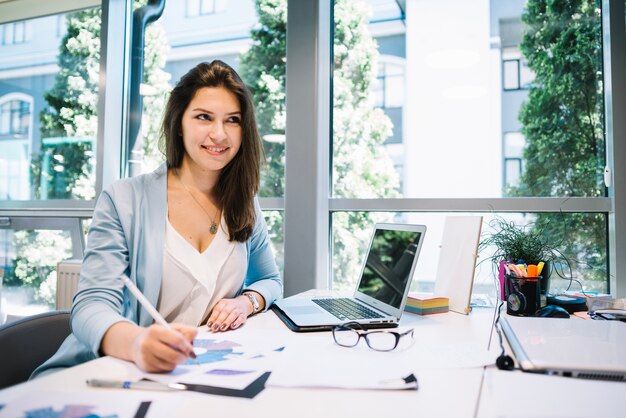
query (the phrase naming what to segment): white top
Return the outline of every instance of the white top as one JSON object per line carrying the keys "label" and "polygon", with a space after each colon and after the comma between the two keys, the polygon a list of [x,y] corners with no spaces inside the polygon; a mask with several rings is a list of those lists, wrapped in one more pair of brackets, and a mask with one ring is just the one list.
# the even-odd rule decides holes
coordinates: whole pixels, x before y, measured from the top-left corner
{"label": "white top", "polygon": [[244,280],[248,265],[247,253],[244,243],[228,241],[226,222],[222,219],[221,226],[207,249],[200,254],[167,220],[165,239],[163,276],[157,309],[169,323],[176,322],[194,326],[202,326],[214,305],[221,299],[234,297],[241,287]]}

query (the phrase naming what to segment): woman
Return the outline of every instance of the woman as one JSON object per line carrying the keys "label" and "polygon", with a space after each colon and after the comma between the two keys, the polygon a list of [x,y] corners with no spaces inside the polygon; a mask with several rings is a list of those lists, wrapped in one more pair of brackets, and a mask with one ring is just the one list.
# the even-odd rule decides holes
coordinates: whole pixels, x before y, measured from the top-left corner
{"label": "woman", "polygon": [[[170,371],[193,355],[192,343],[197,326],[206,324],[214,332],[238,328],[253,314],[266,309],[282,294],[282,284],[271,250],[266,226],[255,196],[259,188],[262,148],[256,125],[251,95],[235,71],[221,61],[199,64],[184,76],[172,91],[164,113],[163,137],[167,162],[152,173],[118,181],[102,192],[95,209],[77,293],[72,308],[72,333],[54,356],[36,370],[33,376],[59,368],[71,366],[106,354],[134,362],[146,372]],[[174,324],[171,330],[156,324],[122,283],[123,275],[133,281],[167,321]]]}

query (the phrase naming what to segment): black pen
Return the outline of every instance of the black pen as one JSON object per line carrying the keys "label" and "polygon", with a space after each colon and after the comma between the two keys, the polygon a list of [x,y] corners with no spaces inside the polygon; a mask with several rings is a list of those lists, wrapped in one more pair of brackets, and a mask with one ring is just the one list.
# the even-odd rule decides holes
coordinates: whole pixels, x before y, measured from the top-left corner
{"label": "black pen", "polygon": [[102,388],[114,388],[129,389],[150,390],[167,391],[186,390],[188,389],[186,385],[177,383],[168,383],[170,384],[150,381],[125,381],[115,380],[93,379],[88,379],[86,382],[88,386]]}

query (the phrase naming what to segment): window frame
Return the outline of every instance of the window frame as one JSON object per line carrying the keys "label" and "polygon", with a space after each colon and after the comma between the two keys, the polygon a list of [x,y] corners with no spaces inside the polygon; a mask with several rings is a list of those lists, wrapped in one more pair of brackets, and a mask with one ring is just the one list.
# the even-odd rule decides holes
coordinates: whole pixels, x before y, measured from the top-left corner
{"label": "window frame", "polygon": [[[614,297],[626,297],[626,258],[616,256],[626,253],[626,181],[614,181],[626,178],[626,144],[612,139],[626,137],[626,78],[620,75],[626,74],[626,42],[624,38],[624,2],[602,1],[603,17],[607,173],[611,182],[607,188],[607,196],[595,198],[512,198],[426,199],[412,198],[390,199],[339,199],[330,197],[332,114],[332,40],[333,0],[288,1],[287,44],[287,102],[290,108],[287,114],[285,198],[259,198],[263,210],[283,210],[285,214],[285,296],[313,288],[331,287],[331,214],[338,211],[450,212],[595,212],[608,214],[609,290]],[[96,193],[122,176],[122,153],[126,131],[127,110],[129,29],[133,3],[126,0],[103,0],[102,46],[96,178]],[[0,201],[0,217],[75,218],[89,218],[96,201],[54,201]],[[35,0],[21,0],[16,2],[0,3],[0,21],[5,22],[31,17],[34,10],[40,15],[54,13],[99,5],[99,1],[68,0],[41,4]]]}
{"label": "window frame", "polygon": [[[329,219],[334,211],[438,212],[472,212],[479,213],[502,212],[586,212],[607,214],[609,219],[609,290],[614,297],[626,297],[626,259],[615,256],[626,252],[626,182],[609,184],[607,197],[541,198],[444,198],[356,199],[330,198],[328,194],[330,177],[332,145],[327,143],[332,133],[330,126],[332,107],[331,97],[332,81],[332,34],[329,41],[323,32],[311,36],[306,26],[313,25],[325,31],[321,16],[332,15],[333,2],[329,0],[308,1],[313,23],[301,21],[301,12],[297,0],[289,0],[288,8],[287,60],[290,64],[287,76],[287,102],[290,106],[287,118],[286,151],[287,155],[285,206],[285,296],[311,288],[324,287],[331,288],[331,225]],[[607,158],[613,178],[624,178],[626,167],[626,144],[614,143],[613,137],[626,137],[626,118],[614,118],[613,114],[624,114],[626,109],[626,82],[622,76],[620,81],[612,79],[613,91],[609,91],[610,83],[604,83],[607,100]],[[626,49],[624,45],[624,4],[603,0],[603,26],[605,70],[611,80],[611,74],[625,74]],[[316,97],[316,102],[329,104],[326,110],[316,108],[316,119],[308,121],[305,113],[311,110],[300,104],[303,93],[307,93],[305,97]],[[301,66],[318,69],[313,79],[298,75],[294,68]],[[315,85],[315,91],[304,92],[296,83]],[[330,70],[328,84],[319,75]],[[304,40],[309,42],[304,46],[299,44]],[[616,40],[608,44],[607,39]],[[303,235],[310,239],[302,240]]]}

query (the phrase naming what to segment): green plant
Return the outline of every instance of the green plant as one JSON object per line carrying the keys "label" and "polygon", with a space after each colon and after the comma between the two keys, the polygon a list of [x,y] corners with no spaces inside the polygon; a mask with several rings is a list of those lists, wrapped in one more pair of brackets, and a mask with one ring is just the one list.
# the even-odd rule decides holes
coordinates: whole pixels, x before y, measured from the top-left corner
{"label": "green plant", "polygon": [[480,243],[479,248],[481,252],[493,248],[493,254],[485,260],[494,261],[495,266],[499,266],[501,261],[517,263],[536,264],[543,262],[554,267],[559,266],[559,275],[563,277],[562,271],[570,270],[570,262],[559,249],[560,243],[553,240],[539,224],[531,223],[520,226],[514,222],[497,217],[488,224],[491,230],[485,233]]}

